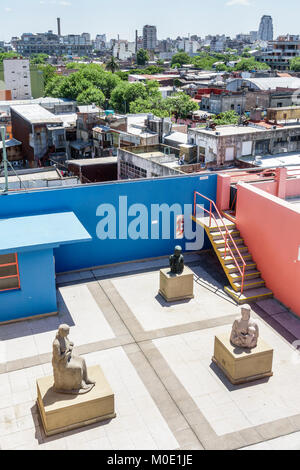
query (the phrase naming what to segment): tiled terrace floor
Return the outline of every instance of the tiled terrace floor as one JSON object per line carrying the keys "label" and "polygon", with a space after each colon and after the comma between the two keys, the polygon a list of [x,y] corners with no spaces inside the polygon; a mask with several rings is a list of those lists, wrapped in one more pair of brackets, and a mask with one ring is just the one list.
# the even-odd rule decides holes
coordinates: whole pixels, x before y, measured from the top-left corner
{"label": "tiled terrace floor", "polygon": [[[261,335],[274,349],[273,378],[241,386],[232,386],[211,362],[215,333],[228,331],[239,310],[235,303],[222,291],[226,281],[212,253],[186,256],[187,263],[195,273],[195,298],[188,302],[178,302],[170,306],[158,295],[159,269],[167,265],[167,258],[141,263],[133,263],[90,271],[58,276],[59,316],[0,326],[0,449],[188,449],[289,448],[300,449],[300,357],[290,344],[296,339],[300,339],[300,321],[275,300],[266,300],[253,305],[254,315],[259,323]],[[77,352],[85,357],[88,365],[100,364],[115,393],[117,418],[113,420],[47,438],[44,434],[36,406],[36,378],[52,374],[51,357],[52,342],[59,323],[67,323],[71,326],[70,337],[75,344]]]}

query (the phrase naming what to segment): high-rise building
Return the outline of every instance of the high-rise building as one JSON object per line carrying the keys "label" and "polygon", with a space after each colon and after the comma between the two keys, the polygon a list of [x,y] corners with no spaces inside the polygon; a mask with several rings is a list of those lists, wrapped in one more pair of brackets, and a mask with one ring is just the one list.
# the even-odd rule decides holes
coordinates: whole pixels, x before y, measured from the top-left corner
{"label": "high-rise building", "polygon": [[258,33],[258,39],[262,41],[272,41],[274,36],[273,23],[272,17],[268,15],[264,15],[261,20]]}
{"label": "high-rise building", "polygon": [[143,48],[147,50],[155,50],[157,45],[157,31],[156,26],[150,25],[145,25],[143,28]]}

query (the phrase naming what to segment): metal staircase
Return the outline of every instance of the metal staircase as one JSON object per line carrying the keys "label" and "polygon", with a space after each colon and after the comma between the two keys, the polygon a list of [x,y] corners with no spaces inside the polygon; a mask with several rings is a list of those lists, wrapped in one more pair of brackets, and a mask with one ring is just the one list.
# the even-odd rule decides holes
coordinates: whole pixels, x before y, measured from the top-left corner
{"label": "metal staircase", "polygon": [[[272,291],[267,288],[255,263],[240,233],[232,219],[223,218],[213,201],[199,193],[195,191],[194,196],[194,212],[192,219],[204,228],[215,252],[231,285],[223,288],[237,303],[242,304],[273,297]],[[210,210],[205,209],[203,204],[206,199],[210,204]],[[201,210],[201,216],[197,210],[200,206]],[[202,204],[197,203],[201,200]]]}

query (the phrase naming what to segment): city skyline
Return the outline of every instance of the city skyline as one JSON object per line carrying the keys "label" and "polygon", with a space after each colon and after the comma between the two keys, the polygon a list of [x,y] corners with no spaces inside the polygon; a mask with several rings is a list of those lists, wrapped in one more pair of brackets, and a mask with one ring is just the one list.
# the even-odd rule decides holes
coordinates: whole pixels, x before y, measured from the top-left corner
{"label": "city skyline", "polygon": [[[181,3],[176,0],[172,1],[172,6],[153,0],[150,6],[145,4],[142,9],[139,1],[132,0],[125,5],[120,0],[116,0],[112,5],[96,0],[87,0],[85,4],[88,8],[82,11],[82,3],[77,0],[26,0],[26,8],[20,0],[8,3],[0,0],[0,9],[2,20],[0,40],[9,41],[12,36],[19,36],[25,32],[44,32],[50,30],[56,31],[56,16],[61,17],[62,25],[62,34],[89,32],[94,38],[96,34],[106,33],[108,39],[115,38],[119,34],[121,38],[133,41],[136,28],[141,35],[144,24],[156,24],[158,39],[171,38],[196,34],[203,37],[209,34],[225,34],[229,36],[234,36],[239,33],[246,33],[258,29],[261,17],[266,14],[273,16],[274,28],[274,36],[289,33],[298,34],[297,13],[300,9],[295,0],[287,0],[284,4],[276,5],[269,0],[214,0],[209,4],[216,7],[204,10],[198,0],[190,0],[188,9],[184,10]],[[294,13],[286,17],[287,6],[290,6],[290,11]],[[199,15],[191,14],[199,9]],[[91,10],[95,12],[94,16],[90,14]],[[116,17],[115,11],[120,12]]]}

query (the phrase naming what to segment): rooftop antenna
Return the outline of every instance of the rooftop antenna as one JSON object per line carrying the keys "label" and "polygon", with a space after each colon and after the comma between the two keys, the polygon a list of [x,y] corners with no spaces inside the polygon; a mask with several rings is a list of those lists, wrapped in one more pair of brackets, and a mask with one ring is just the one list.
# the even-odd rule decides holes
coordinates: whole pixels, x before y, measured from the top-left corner
{"label": "rooftop antenna", "polygon": [[3,144],[3,165],[4,171],[5,183],[3,193],[8,193],[8,165],[6,149],[5,141],[6,129],[3,125],[0,129],[1,133],[1,136]]}

